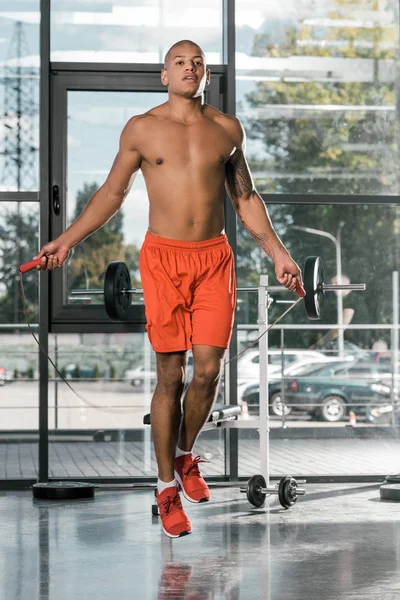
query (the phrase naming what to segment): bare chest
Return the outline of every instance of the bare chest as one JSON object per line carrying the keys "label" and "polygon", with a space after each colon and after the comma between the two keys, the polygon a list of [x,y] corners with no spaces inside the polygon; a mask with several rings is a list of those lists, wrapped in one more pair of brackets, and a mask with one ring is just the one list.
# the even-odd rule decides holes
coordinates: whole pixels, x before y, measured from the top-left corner
{"label": "bare chest", "polygon": [[195,166],[199,168],[204,167],[221,166],[225,164],[235,150],[234,142],[222,126],[205,121],[205,123],[187,126],[176,123],[164,123],[156,128],[152,127],[143,145],[141,152],[144,162],[149,167],[190,167]]}

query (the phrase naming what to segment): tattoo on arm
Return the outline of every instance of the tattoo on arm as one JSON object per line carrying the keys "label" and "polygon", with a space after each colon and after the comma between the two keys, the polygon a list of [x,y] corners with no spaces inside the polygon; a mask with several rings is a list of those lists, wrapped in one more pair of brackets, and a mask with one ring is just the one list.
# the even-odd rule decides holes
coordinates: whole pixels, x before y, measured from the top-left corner
{"label": "tattoo on arm", "polygon": [[238,215],[244,227],[248,232],[255,240],[267,254],[272,260],[275,260],[277,250],[285,251],[285,248],[282,243],[279,239],[275,239],[275,243],[271,243],[271,236],[265,233],[258,233],[252,229],[238,211]]}
{"label": "tattoo on arm", "polygon": [[254,189],[252,178],[250,174],[246,160],[242,151],[238,150],[226,166],[226,176],[227,190],[233,201],[245,195],[249,195]]}
{"label": "tattoo on arm", "polygon": [[[277,236],[270,222],[266,208],[262,200],[259,196],[254,187],[252,179],[243,151],[238,150],[226,164],[226,188],[236,212],[244,227],[272,260],[275,261],[276,254],[282,250],[285,251],[284,246]],[[259,233],[254,230],[255,220],[253,216],[251,219],[251,226],[248,221],[248,213],[245,208],[249,199],[252,199],[252,207],[259,205],[257,214],[260,218],[260,226],[265,231]],[[264,208],[264,215],[261,213]]]}

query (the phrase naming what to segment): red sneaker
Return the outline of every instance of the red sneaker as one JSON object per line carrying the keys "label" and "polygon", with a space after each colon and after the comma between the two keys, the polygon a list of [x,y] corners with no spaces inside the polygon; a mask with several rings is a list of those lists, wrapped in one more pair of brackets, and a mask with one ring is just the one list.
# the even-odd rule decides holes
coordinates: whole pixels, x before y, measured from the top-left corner
{"label": "red sneaker", "polygon": [[158,504],[163,531],[168,537],[175,538],[181,537],[190,534],[192,531],[192,526],[187,516],[182,507],[178,486],[174,485],[164,490],[160,493],[156,492],[156,499]]}
{"label": "red sneaker", "polygon": [[194,458],[192,453],[175,458],[174,464],[175,476],[181,487],[184,497],[188,500],[195,503],[206,502],[210,499],[210,491],[205,481],[201,476],[198,465],[201,462],[209,462],[198,456]]}

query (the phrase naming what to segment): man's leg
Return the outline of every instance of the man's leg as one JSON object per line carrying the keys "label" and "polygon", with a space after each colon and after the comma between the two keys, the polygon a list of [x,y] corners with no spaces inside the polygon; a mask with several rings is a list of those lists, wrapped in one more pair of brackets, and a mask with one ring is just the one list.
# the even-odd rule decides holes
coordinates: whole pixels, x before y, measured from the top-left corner
{"label": "man's leg", "polygon": [[184,387],[186,366],[186,351],[169,353],[156,353],[157,367],[157,385],[153,397],[151,407],[151,421],[153,438],[158,468],[158,479],[156,496],[161,518],[162,528],[165,534],[170,537],[175,538],[190,534],[192,530],[191,523],[183,509],[174,475],[174,459],[181,418],[181,395]]}
{"label": "man's leg", "polygon": [[156,354],[157,368],[157,383],[151,403],[151,425],[159,476],[162,481],[167,482],[174,480],[174,460],[181,420],[181,397],[186,375],[186,351]]}
{"label": "man's leg", "polygon": [[179,438],[178,445],[179,449],[187,452],[191,451],[198,436],[201,430],[208,418],[216,397],[222,368],[222,364],[226,349],[214,346],[195,344],[193,346],[193,362],[194,368],[192,380],[186,392],[183,405],[183,416],[179,432]]}

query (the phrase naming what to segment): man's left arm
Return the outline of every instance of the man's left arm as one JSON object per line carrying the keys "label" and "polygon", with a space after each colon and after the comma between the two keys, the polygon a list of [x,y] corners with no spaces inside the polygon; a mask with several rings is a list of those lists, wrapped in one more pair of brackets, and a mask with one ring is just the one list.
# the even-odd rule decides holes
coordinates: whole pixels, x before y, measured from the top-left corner
{"label": "man's left arm", "polygon": [[294,261],[278,236],[271,222],[266,206],[255,188],[245,155],[245,133],[239,121],[234,119],[235,138],[237,142],[236,150],[226,164],[226,172],[225,185],[227,193],[231,199],[235,210],[244,227],[248,231],[269,257],[273,260],[278,281],[291,291],[295,291],[297,283],[302,284],[302,278],[300,269]]}

